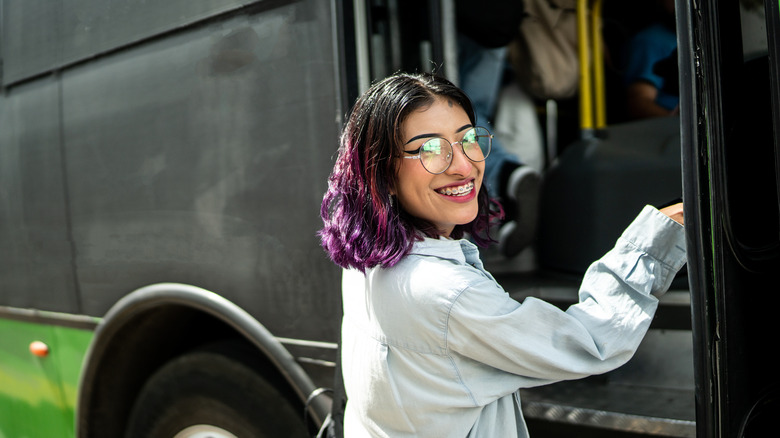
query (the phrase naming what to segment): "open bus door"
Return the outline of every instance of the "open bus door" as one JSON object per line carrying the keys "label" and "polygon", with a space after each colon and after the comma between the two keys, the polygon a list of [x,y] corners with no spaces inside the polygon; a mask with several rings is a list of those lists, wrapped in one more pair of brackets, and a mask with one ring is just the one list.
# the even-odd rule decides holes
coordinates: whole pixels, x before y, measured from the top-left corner
{"label": "open bus door", "polygon": [[[619,85],[608,80],[604,59],[605,51],[609,49],[613,56],[619,51],[616,46],[603,47],[603,20],[621,25],[635,19],[631,10],[623,10],[619,2],[580,0],[576,4],[580,74],[579,93],[569,101],[555,102],[555,106],[576,114],[576,135],[558,130],[559,138],[575,138],[547,154],[551,159],[544,171],[539,206],[539,232],[535,246],[534,269],[524,272],[512,272],[513,266],[488,266],[501,284],[519,301],[532,295],[564,308],[576,302],[581,278],[588,266],[612,247],[616,240],[645,204],[660,206],[682,196],[682,178],[680,140],[680,120],[678,116],[630,121],[607,119],[607,90]],[[669,293],[661,298],[656,316],[638,352],[628,364],[610,373],[521,391],[525,416],[532,436],[661,436],[692,437],[695,433],[695,415],[689,296],[685,273],[676,278]],[[562,112],[559,122],[544,125],[572,126],[571,120],[564,120]]]}
{"label": "open bus door", "polygon": [[[539,265],[551,271],[578,273],[614,240],[638,199],[653,203],[672,197],[675,186],[683,189],[689,254],[687,274],[670,293],[684,300],[690,288],[690,323],[687,327],[677,311],[672,315],[662,299],[654,324],[667,348],[646,349],[655,344],[644,342],[637,356],[625,368],[596,379],[553,385],[524,395],[525,406],[538,414],[526,416],[547,421],[578,423],[600,428],[677,436],[705,437],[739,437],[766,436],[774,414],[780,413],[780,380],[772,355],[775,337],[780,331],[773,317],[780,300],[772,275],[780,265],[780,147],[780,13],[777,1],[745,0],[710,2],[676,0],[679,55],[680,113],[678,117],[605,126],[600,91],[588,96],[588,90],[599,90],[599,71],[584,70],[580,96],[581,139],[568,146],[546,172],[540,210]],[[691,331],[693,395],[695,399],[695,423],[687,411],[686,352],[668,344],[668,334],[675,330]],[[628,375],[633,385],[640,377],[670,371],[644,388],[627,389],[618,402],[619,375]],[[579,5],[591,7],[596,19],[601,2],[581,1]],[[672,396],[668,383],[682,382],[678,396]],[[595,67],[601,66],[597,50],[592,52]],[[580,32],[581,42],[591,34]],[[652,326],[648,338],[656,337]]]}
{"label": "open bus door", "polygon": [[695,365],[697,437],[742,437],[767,436],[780,412],[780,377],[773,352],[780,329],[776,321],[780,300],[775,276],[780,264],[780,237],[778,189],[778,138],[780,123],[780,38],[780,19],[777,1],[733,1],[705,2],[678,0],[676,4],[680,55],[682,141],[683,145],[685,212],[688,241]]}

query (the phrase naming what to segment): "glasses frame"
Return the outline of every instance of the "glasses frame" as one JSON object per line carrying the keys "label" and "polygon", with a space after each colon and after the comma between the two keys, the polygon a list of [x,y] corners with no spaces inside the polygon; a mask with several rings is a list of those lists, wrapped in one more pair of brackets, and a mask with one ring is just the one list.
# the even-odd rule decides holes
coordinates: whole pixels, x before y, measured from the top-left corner
{"label": "glasses frame", "polygon": [[439,139],[450,145],[451,150],[449,155],[449,159],[445,168],[439,172],[431,172],[423,163],[421,158],[422,148],[422,144],[418,149],[411,151],[403,151],[403,153],[412,154],[403,156],[404,159],[418,159],[425,170],[430,173],[436,175],[446,172],[452,164],[452,160],[456,144],[460,144],[464,156],[473,162],[480,162],[485,161],[492,151],[492,140],[494,136],[487,128],[480,126],[476,126],[469,128],[474,130],[481,129],[487,133],[488,141],[488,150],[481,160],[474,160],[466,153],[463,144],[463,140],[452,142],[442,137],[432,137],[423,142],[423,145],[429,141],[435,139]]}

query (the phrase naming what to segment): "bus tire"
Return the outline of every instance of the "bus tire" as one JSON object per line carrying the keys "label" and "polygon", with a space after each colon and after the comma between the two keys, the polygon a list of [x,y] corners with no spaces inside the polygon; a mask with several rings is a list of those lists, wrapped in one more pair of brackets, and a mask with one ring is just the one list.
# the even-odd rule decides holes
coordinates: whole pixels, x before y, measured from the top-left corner
{"label": "bus tire", "polygon": [[125,437],[170,438],[182,438],[204,436],[202,431],[209,431],[211,436],[222,438],[245,437],[304,437],[308,435],[301,414],[279,390],[242,361],[218,351],[201,350],[189,353],[172,360],[158,370],[143,386],[131,412]]}

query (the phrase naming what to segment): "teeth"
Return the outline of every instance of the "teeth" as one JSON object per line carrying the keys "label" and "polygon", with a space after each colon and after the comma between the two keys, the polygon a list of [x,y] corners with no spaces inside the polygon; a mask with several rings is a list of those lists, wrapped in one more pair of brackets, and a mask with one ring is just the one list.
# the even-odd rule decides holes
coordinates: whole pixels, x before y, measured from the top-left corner
{"label": "teeth", "polygon": [[449,187],[442,189],[438,190],[439,193],[450,196],[462,196],[469,193],[473,190],[474,186],[474,182],[470,182],[464,185],[456,187]]}

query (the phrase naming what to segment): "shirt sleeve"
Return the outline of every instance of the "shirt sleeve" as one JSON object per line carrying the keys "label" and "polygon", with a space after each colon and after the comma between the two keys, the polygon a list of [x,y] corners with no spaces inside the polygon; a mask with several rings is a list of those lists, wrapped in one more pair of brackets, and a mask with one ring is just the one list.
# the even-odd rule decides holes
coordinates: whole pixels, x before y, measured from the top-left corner
{"label": "shirt sleeve", "polygon": [[588,268],[579,291],[579,302],[564,311],[539,299],[529,298],[520,303],[514,300],[494,283],[483,281],[472,284],[461,292],[451,309],[448,325],[448,348],[455,356],[524,378],[518,387],[540,385],[554,381],[579,378],[609,371],[623,364],[632,357],[648,328],[658,304],[656,296],[666,291],[686,259],[684,231],[681,226],[653,207],[647,206],[621,236],[612,250]]}

